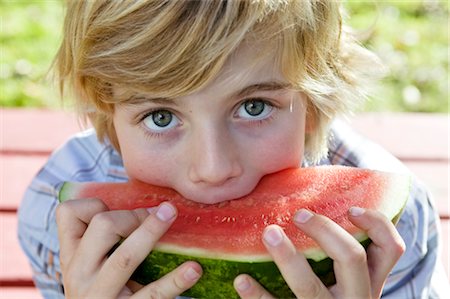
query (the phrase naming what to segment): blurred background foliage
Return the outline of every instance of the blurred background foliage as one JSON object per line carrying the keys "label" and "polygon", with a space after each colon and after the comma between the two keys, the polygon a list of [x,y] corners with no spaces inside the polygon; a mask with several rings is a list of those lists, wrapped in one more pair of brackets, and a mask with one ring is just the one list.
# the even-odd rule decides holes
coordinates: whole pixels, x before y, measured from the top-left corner
{"label": "blurred background foliage", "polygon": [[[389,70],[388,74],[380,83],[363,110],[368,111],[390,111],[437,112],[448,113],[449,61],[449,2],[444,0],[435,0],[359,1],[346,0],[344,3],[350,17],[348,23],[364,36],[363,44],[378,54]],[[64,11],[62,0],[0,0],[0,107],[37,107],[58,108],[62,107],[57,88],[51,84],[46,75],[61,38],[61,29]]]}

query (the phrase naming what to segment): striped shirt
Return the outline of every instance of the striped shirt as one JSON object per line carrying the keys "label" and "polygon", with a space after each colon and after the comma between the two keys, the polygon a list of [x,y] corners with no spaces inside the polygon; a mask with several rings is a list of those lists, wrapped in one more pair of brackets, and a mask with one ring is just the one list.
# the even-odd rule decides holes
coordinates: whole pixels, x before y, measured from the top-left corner
{"label": "striped shirt", "polygon": [[[98,142],[95,132],[91,129],[74,136],[53,153],[27,189],[19,210],[18,236],[22,247],[32,265],[34,282],[45,298],[64,298],[59,256],[59,244],[55,219],[55,209],[57,205],[57,195],[63,181],[75,181],[122,182],[127,181],[127,176],[120,156],[111,145]],[[430,195],[424,187],[417,179],[413,179],[413,184],[405,210],[396,227],[406,244],[406,251],[390,274],[383,290],[383,298],[409,299],[416,298],[443,298],[450,293],[449,285],[439,258],[440,245],[439,218]],[[352,131],[348,126],[340,122],[335,122],[330,130],[329,155],[317,164],[324,165],[340,165],[394,172],[409,172],[402,163],[382,148]],[[305,162],[304,167],[314,166]]]}

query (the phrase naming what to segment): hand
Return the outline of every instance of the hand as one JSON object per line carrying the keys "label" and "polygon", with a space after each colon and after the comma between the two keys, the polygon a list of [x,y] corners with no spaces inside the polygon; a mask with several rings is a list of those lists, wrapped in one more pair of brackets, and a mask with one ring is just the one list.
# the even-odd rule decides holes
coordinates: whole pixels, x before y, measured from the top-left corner
{"label": "hand", "polygon": [[[348,233],[338,225],[326,217],[303,210],[299,211],[294,217],[294,221],[298,227],[315,240],[319,245],[334,261],[334,269],[337,283],[328,290],[313,272],[303,254],[297,252],[294,246],[279,226],[275,225],[268,226],[264,232],[263,238],[265,246],[273,258],[284,278],[295,295],[300,298],[379,298],[388,275],[393,267],[405,250],[405,245],[394,226],[388,219],[378,212],[359,208],[351,208],[349,215],[350,221],[358,227],[367,232],[372,243],[368,248],[367,254],[362,246]],[[233,283],[241,298],[273,298],[264,288],[248,275],[239,275]]]}
{"label": "hand", "polygon": [[[131,275],[152,249],[160,237],[164,234],[176,217],[176,208],[168,203],[163,203],[151,213],[143,208],[131,211],[110,211],[100,200],[92,199],[81,200],[71,200],[59,205],[57,212],[58,233],[60,242],[60,259],[66,298],[172,298],[177,296],[194,285],[201,275],[202,271],[200,265],[194,262],[186,262],[160,279],[145,286],[139,285],[135,282],[129,281]],[[124,242],[108,257],[108,252],[124,237]]]}

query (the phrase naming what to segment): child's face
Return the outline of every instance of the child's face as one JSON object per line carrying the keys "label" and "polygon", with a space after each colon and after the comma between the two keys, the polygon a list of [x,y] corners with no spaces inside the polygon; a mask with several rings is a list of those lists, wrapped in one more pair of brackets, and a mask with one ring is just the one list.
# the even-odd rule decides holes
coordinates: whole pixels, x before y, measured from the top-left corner
{"label": "child's face", "polygon": [[255,60],[257,48],[242,45],[227,62],[224,68],[216,79],[204,88],[190,95],[168,100],[149,99],[139,100],[132,104],[116,105],[114,123],[125,167],[129,176],[151,184],[173,188],[187,198],[202,203],[215,203],[240,197],[250,193],[263,175],[294,167],[300,167],[304,149],[306,103],[304,94],[286,88],[287,82],[280,74],[273,57]]}

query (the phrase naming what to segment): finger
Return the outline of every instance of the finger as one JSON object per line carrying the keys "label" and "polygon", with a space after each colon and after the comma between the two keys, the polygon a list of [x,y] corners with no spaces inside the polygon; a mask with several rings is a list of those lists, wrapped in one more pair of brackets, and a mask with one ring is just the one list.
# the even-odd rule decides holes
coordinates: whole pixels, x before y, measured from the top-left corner
{"label": "finger", "polygon": [[58,231],[58,236],[60,243],[60,260],[62,268],[69,263],[78,247],[79,243],[87,228],[88,224],[94,215],[101,212],[107,211],[108,209],[102,201],[97,199],[82,199],[80,200],[69,200],[58,205],[56,211],[56,219]]}
{"label": "finger", "polygon": [[308,235],[314,239],[333,261],[336,282],[344,298],[370,298],[370,280],[365,249],[360,245],[358,241],[337,224],[327,217],[315,214],[307,210],[302,209],[295,214],[294,219],[295,224]]}
{"label": "finger", "polygon": [[165,202],[159,206],[157,211],[149,215],[137,229],[132,232],[110,256],[103,265],[98,274],[95,286],[99,291],[105,292],[105,298],[111,298],[116,297],[120,290],[127,282],[134,271],[137,267],[145,258],[153,248],[157,242],[170,226],[176,217],[176,210],[174,206],[169,203]]}
{"label": "finger", "polygon": [[354,207],[349,210],[349,219],[358,227],[367,232],[368,236],[372,241],[371,245],[368,248],[368,263],[373,295],[374,298],[378,298],[380,295],[387,277],[394,266],[405,250],[405,244],[395,227],[386,217],[378,212]]}
{"label": "finger", "polygon": [[276,225],[270,225],[263,231],[263,240],[267,249],[277,265],[283,277],[295,295],[301,298],[329,298],[330,296],[327,289],[320,280],[314,273],[308,263],[303,254],[299,253],[280,227]]}
{"label": "finger", "polygon": [[194,285],[202,275],[202,268],[198,263],[189,261],[184,263],[158,280],[151,283],[143,288],[134,295],[132,299],[163,298],[174,298],[180,295]]}
{"label": "finger", "polygon": [[256,281],[248,275],[243,274],[236,277],[234,281],[234,286],[239,295],[243,299],[266,299],[275,298],[266,290]]}
{"label": "finger", "polygon": [[117,297],[117,299],[129,299],[134,294],[144,287],[144,285],[142,285],[134,281],[130,280],[129,280],[126,285],[126,287],[121,290]]}
{"label": "finger", "polygon": [[144,209],[127,211],[125,210],[115,211],[109,211],[97,214],[93,216],[79,245],[76,256],[73,258],[72,267],[79,269],[78,274],[82,277],[88,274],[97,272],[100,267],[111,250],[121,239],[129,236],[145,219],[150,214]]}

